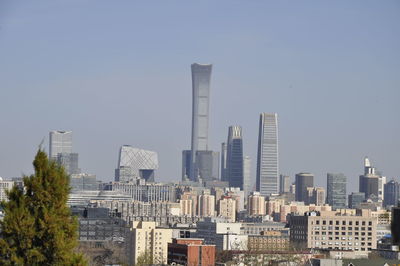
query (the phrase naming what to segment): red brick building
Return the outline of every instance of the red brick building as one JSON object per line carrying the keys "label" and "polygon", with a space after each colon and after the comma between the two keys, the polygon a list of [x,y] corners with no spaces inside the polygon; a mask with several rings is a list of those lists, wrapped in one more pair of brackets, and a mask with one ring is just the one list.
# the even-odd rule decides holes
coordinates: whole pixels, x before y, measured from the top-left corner
{"label": "red brick building", "polygon": [[193,266],[201,265],[204,266],[215,266],[215,255],[216,249],[215,245],[203,245],[203,239],[195,238],[179,238],[177,239],[173,239],[173,242],[168,244],[168,264],[174,263],[182,265]]}

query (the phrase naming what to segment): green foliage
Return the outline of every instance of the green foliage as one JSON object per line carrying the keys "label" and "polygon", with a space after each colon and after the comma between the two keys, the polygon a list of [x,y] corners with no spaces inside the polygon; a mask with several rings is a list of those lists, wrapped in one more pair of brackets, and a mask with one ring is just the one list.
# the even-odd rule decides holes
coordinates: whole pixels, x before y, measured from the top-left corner
{"label": "green foliage", "polygon": [[39,149],[33,163],[35,172],[34,175],[24,177],[24,191],[14,186],[8,193],[9,202],[0,202],[5,214],[3,221],[0,222],[0,265],[87,265],[82,255],[74,252],[77,245],[77,219],[71,215],[70,209],[66,205],[69,193],[69,178],[64,169],[53,161],[49,161],[45,152]]}
{"label": "green foliage", "polygon": [[142,254],[138,256],[137,261],[135,265],[138,266],[145,266],[152,265],[153,263],[153,258],[151,253],[149,252],[143,252]]}

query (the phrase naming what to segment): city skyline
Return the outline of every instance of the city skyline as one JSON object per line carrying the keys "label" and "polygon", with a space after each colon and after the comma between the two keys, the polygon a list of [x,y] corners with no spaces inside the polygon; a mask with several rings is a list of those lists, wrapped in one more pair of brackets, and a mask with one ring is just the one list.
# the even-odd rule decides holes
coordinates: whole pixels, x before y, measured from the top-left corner
{"label": "city skyline", "polygon": [[[160,168],[157,175],[160,181],[176,181],[181,179],[181,151],[189,148],[190,130],[191,86],[189,65],[194,62],[205,62],[214,64],[210,102],[209,148],[216,151],[226,138],[226,128],[233,124],[241,125],[246,134],[244,141],[244,153],[253,159],[252,170],[253,183],[255,178],[258,118],[259,112],[277,112],[280,118],[280,173],[290,175],[292,183],[295,173],[305,171],[315,173],[315,185],[324,186],[327,172],[343,172],[348,178],[348,192],[358,191],[358,177],[360,173],[360,159],[368,155],[388,179],[398,178],[400,171],[397,152],[400,148],[397,104],[399,79],[398,64],[399,28],[398,5],[391,2],[381,5],[366,1],[363,5],[338,3],[329,5],[314,4],[312,9],[294,3],[296,13],[285,4],[263,3],[256,5],[229,5],[229,12],[224,16],[220,16],[227,4],[219,3],[212,6],[204,2],[193,7],[161,4],[163,8],[152,15],[153,23],[142,25],[151,10],[145,3],[136,7],[126,3],[119,7],[102,4],[96,6],[97,12],[89,12],[93,7],[87,3],[61,3],[62,8],[44,3],[23,6],[14,1],[2,1],[2,6],[0,51],[3,63],[0,68],[3,75],[1,117],[4,124],[1,133],[0,176],[7,178],[32,173],[31,159],[43,137],[52,129],[69,130],[74,131],[74,151],[79,153],[82,171],[96,174],[100,180],[109,181],[113,179],[118,148],[125,143],[159,152]],[[350,8],[340,9],[350,4],[360,11],[356,17]],[[166,20],[176,26],[173,30],[161,22]],[[201,14],[208,13],[210,18],[203,22]],[[104,15],[110,16],[110,21],[104,26]],[[132,16],[132,10],[141,10],[136,16]],[[168,13],[174,15],[182,14],[170,20]],[[190,13],[196,19],[189,19],[185,12]],[[380,20],[370,20],[379,14]],[[199,45],[199,39],[208,41]],[[295,25],[301,28],[293,31]],[[136,34],[127,36],[133,30]]]}

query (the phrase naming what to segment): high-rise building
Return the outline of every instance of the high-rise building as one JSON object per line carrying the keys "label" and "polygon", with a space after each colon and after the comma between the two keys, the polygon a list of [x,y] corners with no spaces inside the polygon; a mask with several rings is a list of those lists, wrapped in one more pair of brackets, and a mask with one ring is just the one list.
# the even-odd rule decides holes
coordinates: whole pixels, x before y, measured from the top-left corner
{"label": "high-rise building", "polygon": [[346,188],[347,181],[345,175],[341,173],[328,173],[327,176],[327,203],[331,206],[333,210],[340,209],[344,209],[346,206],[346,195],[347,197]]}
{"label": "high-rise building", "polygon": [[72,153],[72,131],[50,131],[49,136],[49,158],[56,160],[59,153]]}
{"label": "high-rise building", "polygon": [[277,113],[261,113],[260,118],[259,125],[258,148],[257,165],[256,188],[263,196],[267,196],[273,194],[277,194],[279,190],[279,172],[278,149],[278,136]]}
{"label": "high-rise building", "polygon": [[251,160],[249,156],[244,156],[243,163],[243,178],[244,180],[243,189],[246,200],[251,190],[252,185],[251,174]]}
{"label": "high-rise building", "polygon": [[317,206],[321,206],[325,204],[326,195],[325,190],[325,189],[321,187],[307,187],[308,197],[309,198],[306,198],[305,202],[308,206],[310,204],[314,204]]}
{"label": "high-rise building", "polygon": [[244,184],[243,175],[243,149],[242,132],[242,128],[239,126],[230,126],[228,131],[227,152],[227,172],[229,184],[230,187],[238,187],[243,190],[243,182]]}
{"label": "high-rise building", "polygon": [[194,181],[198,181],[196,171],[197,168],[196,163],[196,155],[198,151],[208,151],[208,136],[209,114],[210,81],[211,79],[212,64],[207,65],[195,63],[191,65],[192,77],[192,129],[191,152],[192,152],[191,165],[191,174],[190,179]]}
{"label": "high-rise building", "polygon": [[183,151],[182,152],[182,181],[188,180],[190,175],[191,156],[191,150],[185,150]]}
{"label": "high-rise building", "polygon": [[355,209],[359,208],[361,203],[365,200],[365,193],[363,192],[353,192],[349,195],[348,199],[349,198],[348,204],[350,209]]}
{"label": "high-rise building", "polygon": [[78,153],[58,153],[57,158],[57,162],[62,165],[63,165],[68,175],[76,174],[79,174],[80,172],[78,161],[79,156]]}
{"label": "high-rise building", "polygon": [[281,174],[280,177],[280,186],[279,193],[289,193],[290,191],[290,184],[291,186],[290,180],[290,176],[284,175]]}
{"label": "high-rise building", "polygon": [[309,187],[313,187],[314,185],[314,175],[310,173],[300,173],[295,175],[295,184],[296,188],[295,195],[295,200],[298,201],[306,202],[308,198],[308,192],[307,188]]}
{"label": "high-rise building", "polygon": [[225,142],[221,144],[221,180],[224,181],[228,181],[227,176],[227,145]]}
{"label": "high-rise building", "polygon": [[204,194],[198,196],[198,210],[199,216],[206,217],[211,217],[215,216],[215,197],[212,195],[206,193],[202,193]]}
{"label": "high-rise building", "polygon": [[250,196],[248,198],[248,205],[247,209],[248,211],[248,215],[253,216],[262,216],[266,214],[265,201],[265,197],[260,194],[260,192],[252,192]]}
{"label": "high-rise building", "polygon": [[195,157],[196,158],[195,165],[196,168],[194,173],[196,178],[192,181],[208,181],[215,180],[219,179],[219,152],[215,152],[210,150],[206,151],[197,151]]}
{"label": "high-rise building", "polygon": [[156,152],[135,148],[129,145],[123,145],[120,149],[118,163],[118,167],[115,171],[115,181],[120,182],[125,182],[141,178],[149,182],[154,182],[155,170],[158,169],[158,156]]}
{"label": "high-rise building", "polygon": [[397,206],[400,196],[400,183],[394,180],[392,180],[385,184],[384,189],[384,206]]}
{"label": "high-rise building", "polygon": [[376,173],[376,168],[372,167],[368,157],[364,157],[364,175],[360,175],[359,180],[359,192],[364,192],[365,194],[366,199],[370,198],[374,198],[383,200],[383,186],[385,182],[383,182],[382,177]]}
{"label": "high-rise building", "polygon": [[168,243],[172,243],[172,229],[160,228],[156,228],[156,222],[134,221],[133,220],[131,236],[132,240],[131,251],[127,253],[130,254],[130,261],[129,265],[135,265],[139,257],[143,255],[147,255],[153,259],[153,263],[161,265],[167,263],[168,253]]}
{"label": "high-rise building", "polygon": [[236,220],[236,200],[230,197],[224,197],[224,198],[219,200],[218,203],[218,216],[227,218],[229,222],[235,222]]}

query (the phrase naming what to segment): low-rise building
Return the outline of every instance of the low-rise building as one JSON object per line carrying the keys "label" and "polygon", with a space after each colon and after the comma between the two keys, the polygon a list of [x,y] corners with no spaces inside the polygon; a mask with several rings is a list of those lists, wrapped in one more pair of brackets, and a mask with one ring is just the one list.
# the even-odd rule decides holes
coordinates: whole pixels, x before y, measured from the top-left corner
{"label": "low-rise building", "polygon": [[289,249],[290,243],[289,236],[289,232],[287,228],[286,230],[276,231],[266,231],[261,233],[261,235],[248,235],[248,250],[256,252],[263,251],[285,251]]}
{"label": "low-rise building", "polygon": [[209,245],[203,244],[203,239],[191,238],[179,238],[177,239],[173,239],[172,243],[168,243],[168,264],[171,265],[173,264],[178,265],[196,266],[200,265],[205,266],[215,266],[215,245]]}

